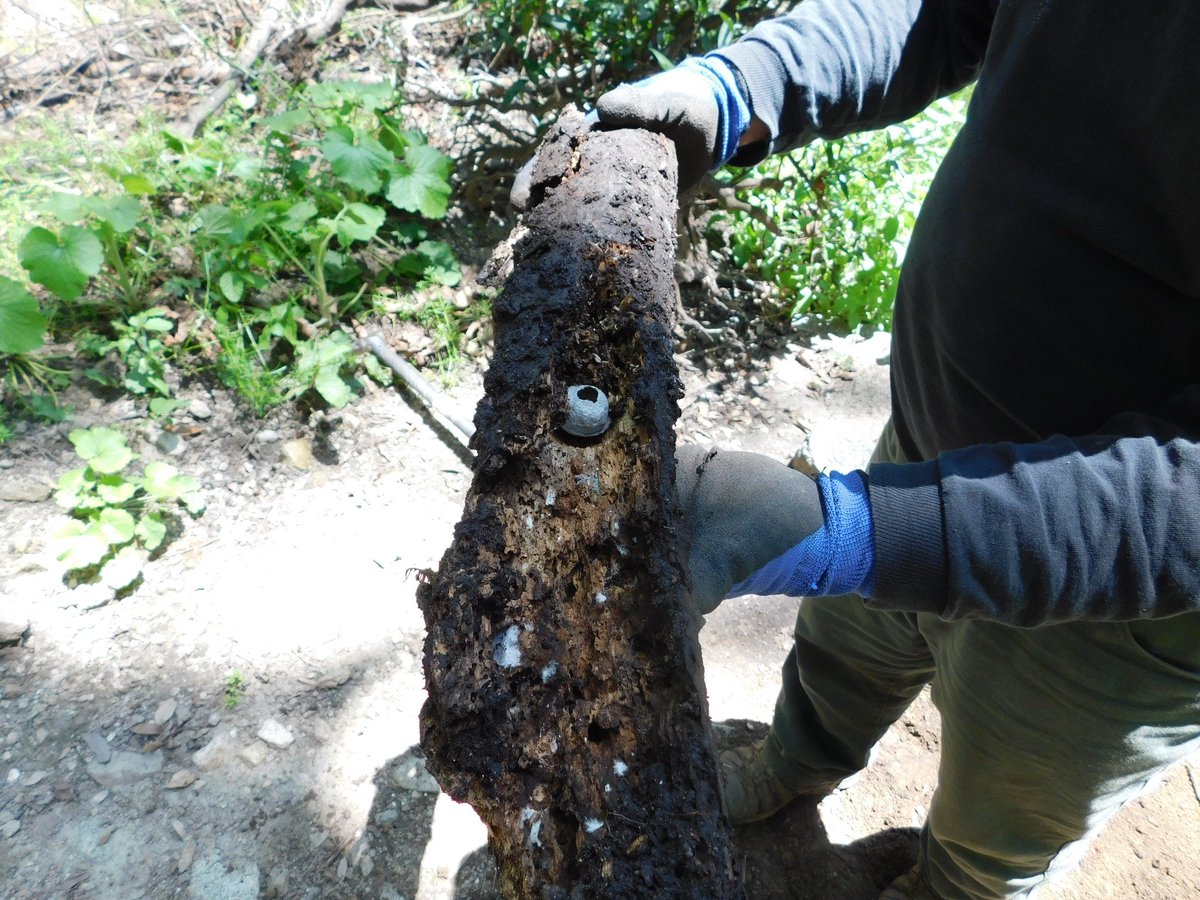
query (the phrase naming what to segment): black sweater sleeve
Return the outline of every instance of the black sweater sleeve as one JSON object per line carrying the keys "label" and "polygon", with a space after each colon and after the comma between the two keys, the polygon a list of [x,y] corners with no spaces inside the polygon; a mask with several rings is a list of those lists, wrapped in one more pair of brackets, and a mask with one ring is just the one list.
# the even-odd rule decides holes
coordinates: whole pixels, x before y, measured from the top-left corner
{"label": "black sweater sleeve", "polygon": [[934,100],[964,86],[976,77],[982,62],[996,8],[995,0],[804,0],[791,14],[759,24],[741,40],[718,53],[740,73],[749,93],[748,101],[755,116],[765,123],[771,136],[768,152],[783,152],[819,137],[828,139],[884,126],[909,118]]}
{"label": "black sweater sleeve", "polygon": [[1191,387],[1166,406],[1167,420],[1132,415],[1115,418],[1103,429],[1112,433],[1076,438],[1057,436],[1032,444],[997,443],[944,452],[928,463],[875,465],[870,470],[872,508],[876,527],[877,575],[871,606],[934,613],[948,619],[983,617],[1026,627],[1077,619],[1120,620],[1168,616],[1200,608],[1200,443],[1191,437],[1200,406],[1200,387]]}

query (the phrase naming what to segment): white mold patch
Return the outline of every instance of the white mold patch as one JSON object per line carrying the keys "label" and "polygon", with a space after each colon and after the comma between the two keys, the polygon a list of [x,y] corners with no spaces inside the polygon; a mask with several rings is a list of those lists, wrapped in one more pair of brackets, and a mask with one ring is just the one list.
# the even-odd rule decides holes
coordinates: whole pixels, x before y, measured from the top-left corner
{"label": "white mold patch", "polygon": [[593,833],[603,827],[604,823],[600,820],[595,818],[589,818],[584,821],[584,826],[587,833]]}
{"label": "white mold patch", "polygon": [[519,644],[519,637],[520,629],[515,625],[508,628],[493,641],[493,660],[503,668],[512,668],[520,665],[521,659]]}
{"label": "white mold patch", "polygon": [[521,825],[530,824],[528,840],[532,846],[541,846],[540,838],[541,816],[541,812],[527,807],[522,810],[521,817]]}
{"label": "white mold patch", "polygon": [[628,766],[623,760],[615,760],[613,766],[613,772],[619,777],[623,777],[628,771]]}

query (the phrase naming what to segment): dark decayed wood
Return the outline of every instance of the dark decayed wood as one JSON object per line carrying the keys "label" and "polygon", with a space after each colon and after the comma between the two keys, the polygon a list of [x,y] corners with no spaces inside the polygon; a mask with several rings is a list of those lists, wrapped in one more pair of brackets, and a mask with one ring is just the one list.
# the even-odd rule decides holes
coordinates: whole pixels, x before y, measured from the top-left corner
{"label": "dark decayed wood", "polygon": [[[512,270],[495,305],[496,347],[476,418],[474,479],[451,548],[418,593],[427,628],[425,671],[429,695],[420,719],[429,768],[452,798],[470,803],[486,822],[505,897],[737,897],[742,893],[733,858],[730,829],[721,814],[697,634],[700,620],[684,598],[681,543],[673,501],[674,433],[681,387],[672,358],[676,193],[674,150],[667,140],[643,131],[589,132],[570,114],[553,129],[539,151],[525,223],[510,240]],[[563,434],[567,388],[578,383],[596,385],[610,398],[612,427],[589,441]]]}

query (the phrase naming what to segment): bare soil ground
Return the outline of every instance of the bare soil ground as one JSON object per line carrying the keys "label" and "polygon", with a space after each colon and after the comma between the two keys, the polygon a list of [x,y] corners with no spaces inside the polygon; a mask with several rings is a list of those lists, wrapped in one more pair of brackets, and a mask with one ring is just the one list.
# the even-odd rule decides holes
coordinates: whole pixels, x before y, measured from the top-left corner
{"label": "bare soil ground", "polygon": [[[343,413],[313,417],[287,407],[260,421],[245,413],[228,394],[198,382],[182,385],[197,432],[170,461],[205,485],[209,510],[145,568],[145,583],[121,601],[92,588],[67,589],[45,541],[64,515],[48,497],[57,477],[74,464],[68,429],[118,422],[145,461],[159,457],[156,428],[131,399],[107,401],[74,387],[67,399],[78,411],[65,426],[28,426],[0,449],[0,746],[0,896],[8,898],[405,898],[496,897],[483,829],[471,810],[449,801],[425,773],[417,745],[422,627],[412,571],[435,566],[450,538],[468,484],[470,460],[438,423],[398,391],[374,389]],[[862,465],[887,414],[887,339],[810,334],[751,346],[743,354],[680,354],[687,388],[679,436],[789,458],[798,450],[821,468]],[[749,897],[807,900],[868,900],[913,861],[917,829],[936,782],[939,722],[926,694],[888,734],[863,776],[818,804],[797,804],[773,821],[741,830],[738,839]],[[1200,898],[1200,770],[1186,763],[1169,773],[1161,788],[1127,807],[1097,842],[1078,871],[1041,895],[1059,900]],[[760,598],[728,603],[711,616],[702,634],[712,716],[723,744],[747,742],[769,721],[797,601]],[[90,121],[128,122],[129,94],[110,81],[107,101],[71,78],[63,86]],[[468,414],[480,394],[480,368],[467,362],[449,392]],[[304,469],[284,457],[283,446],[304,440],[316,457]],[[246,682],[236,704],[226,703],[233,671]],[[0,23],[6,30],[26,6],[16,2]],[[63,14],[79,28],[78,9],[65,2]]]}

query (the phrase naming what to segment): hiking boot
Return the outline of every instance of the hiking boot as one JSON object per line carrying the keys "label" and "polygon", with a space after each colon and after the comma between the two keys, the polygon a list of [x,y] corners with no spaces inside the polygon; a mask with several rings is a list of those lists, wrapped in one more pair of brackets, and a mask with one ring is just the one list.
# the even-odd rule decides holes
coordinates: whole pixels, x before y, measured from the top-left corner
{"label": "hiking boot", "polygon": [[894,880],[879,896],[878,900],[938,900],[932,891],[923,879],[921,867],[919,862],[907,872]]}
{"label": "hiking boot", "polygon": [[720,755],[721,772],[722,802],[725,813],[731,825],[738,826],[769,818],[803,793],[780,779],[768,766],[762,744],[727,750]]}

